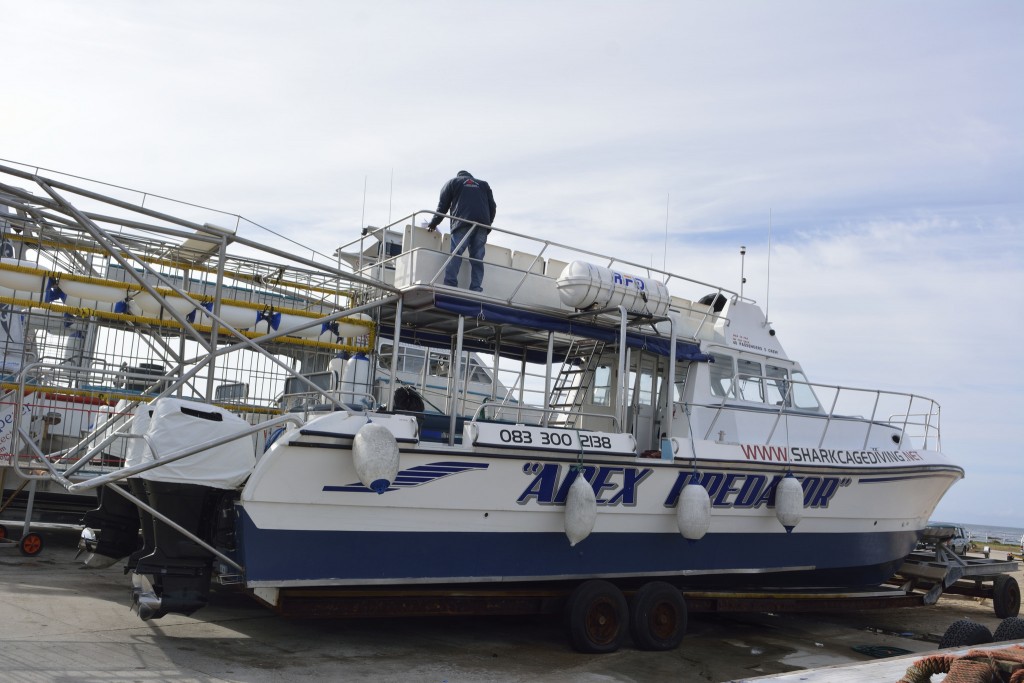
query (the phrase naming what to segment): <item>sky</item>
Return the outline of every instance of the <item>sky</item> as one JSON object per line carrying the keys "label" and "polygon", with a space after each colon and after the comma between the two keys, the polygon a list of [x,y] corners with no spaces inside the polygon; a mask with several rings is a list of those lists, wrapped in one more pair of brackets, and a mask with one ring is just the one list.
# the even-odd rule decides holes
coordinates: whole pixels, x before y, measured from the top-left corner
{"label": "sky", "polygon": [[0,0],[3,106],[0,110],[0,157],[222,209],[326,253],[357,237],[361,225],[384,225],[416,210],[435,208],[440,185],[462,168],[492,183],[500,228],[590,248],[739,290],[741,245],[747,246],[745,294],[765,306],[780,341],[813,381],[902,391],[931,397],[942,405],[942,447],[968,474],[940,503],[934,518],[1024,528],[1024,373],[1015,357],[1024,328],[1024,4],[1018,2],[898,2],[863,0],[745,2],[637,1],[378,2],[181,0],[171,3]]}

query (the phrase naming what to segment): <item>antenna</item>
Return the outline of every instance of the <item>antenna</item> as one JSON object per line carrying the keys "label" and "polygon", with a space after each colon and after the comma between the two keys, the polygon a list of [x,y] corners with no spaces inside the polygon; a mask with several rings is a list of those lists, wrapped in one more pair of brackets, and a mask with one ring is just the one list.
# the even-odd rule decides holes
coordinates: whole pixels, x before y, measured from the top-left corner
{"label": "antenna", "polygon": [[394,171],[392,167],[391,172],[390,186],[389,193],[389,207],[388,220],[387,224],[390,225],[392,221],[392,207],[393,191]]}
{"label": "antenna", "polygon": [[362,208],[360,226],[365,230],[366,225],[365,220],[365,210],[367,187],[367,182],[368,176],[364,175],[364,186]]}
{"label": "antenna", "polygon": [[770,207],[769,214],[769,225],[768,248],[766,284],[765,307],[765,324],[768,325],[768,308],[770,289],[770,271],[771,255],[772,251],[771,247],[772,241],[772,211]]}
{"label": "antenna", "polygon": [[744,293],[744,286],[746,282],[745,273],[745,259],[746,249],[745,245],[740,247],[741,263],[741,276],[740,297],[742,300]]}

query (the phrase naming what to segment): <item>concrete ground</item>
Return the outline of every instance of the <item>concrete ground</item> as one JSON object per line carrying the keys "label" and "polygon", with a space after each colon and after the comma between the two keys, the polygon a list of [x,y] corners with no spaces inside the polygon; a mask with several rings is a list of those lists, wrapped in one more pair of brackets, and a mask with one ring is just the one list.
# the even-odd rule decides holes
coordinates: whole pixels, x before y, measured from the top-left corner
{"label": "concrete ground", "polygon": [[988,601],[945,595],[936,606],[829,614],[780,615],[765,613],[737,615],[691,615],[687,635],[679,649],[671,652],[642,652],[629,645],[610,655],[582,655],[568,648],[559,619],[551,616],[310,621],[281,619],[243,595],[217,590],[209,606],[190,617],[171,616],[145,623],[128,609],[129,582],[120,565],[100,570],[84,568],[74,560],[77,532],[41,529],[47,546],[34,558],[23,557],[14,545],[0,544],[0,681],[53,682],[103,681],[240,682],[322,680],[415,681],[442,683],[494,681],[727,681],[818,666],[868,660],[854,646],[889,646],[916,652],[933,651],[942,632],[955,620],[967,616],[995,630],[999,623]]}

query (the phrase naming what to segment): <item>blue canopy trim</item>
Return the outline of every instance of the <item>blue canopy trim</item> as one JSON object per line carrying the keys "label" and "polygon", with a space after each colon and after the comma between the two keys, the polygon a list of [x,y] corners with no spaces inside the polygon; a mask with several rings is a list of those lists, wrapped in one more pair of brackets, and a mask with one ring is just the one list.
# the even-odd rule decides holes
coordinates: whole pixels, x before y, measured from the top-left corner
{"label": "blue canopy trim", "polygon": [[[573,321],[551,315],[536,313],[497,304],[468,300],[448,295],[436,294],[434,303],[437,308],[491,323],[516,325],[522,327],[552,331],[585,337],[614,344],[619,340],[619,330],[602,327],[580,321]],[[667,357],[670,351],[670,342],[666,338],[626,331],[626,346],[652,352]],[[676,340],[676,360],[709,362],[712,357],[701,352],[698,344]],[[403,330],[402,341],[417,343],[408,338]],[[528,356],[527,361],[535,362]],[[542,362],[546,362],[546,354]]]}

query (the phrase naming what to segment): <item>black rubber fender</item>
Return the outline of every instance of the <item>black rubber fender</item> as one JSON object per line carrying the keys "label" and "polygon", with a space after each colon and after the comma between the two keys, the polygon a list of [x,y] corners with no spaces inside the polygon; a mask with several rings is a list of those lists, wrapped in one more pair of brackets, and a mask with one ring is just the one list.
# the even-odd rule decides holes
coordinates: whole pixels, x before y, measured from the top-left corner
{"label": "black rubber fender", "polygon": [[940,649],[978,645],[992,642],[992,632],[985,625],[966,619],[959,619],[951,624],[944,633],[939,644]]}
{"label": "black rubber fender", "polygon": [[1014,640],[1024,640],[1024,619],[1017,617],[1004,618],[993,635],[993,642],[1000,642]]}

